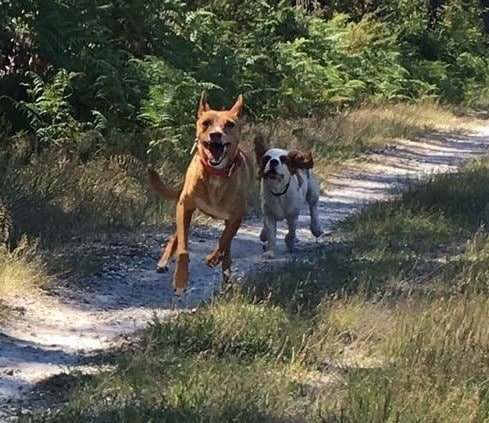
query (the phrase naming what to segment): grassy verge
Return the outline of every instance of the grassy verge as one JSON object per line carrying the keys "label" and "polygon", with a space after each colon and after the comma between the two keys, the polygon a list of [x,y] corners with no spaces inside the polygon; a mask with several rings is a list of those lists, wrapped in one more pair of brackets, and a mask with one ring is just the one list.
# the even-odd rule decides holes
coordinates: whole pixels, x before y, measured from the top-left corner
{"label": "grassy verge", "polygon": [[344,242],[325,249],[310,263],[289,263],[282,271],[259,275],[244,287],[236,288],[196,311],[164,322],[155,321],[146,329],[140,341],[120,358],[115,370],[98,375],[84,388],[72,393],[70,403],[46,419],[62,422],[232,421],[382,422],[461,421],[484,422],[489,418],[489,366],[487,360],[489,349],[489,288],[489,236],[484,227],[489,211],[489,165],[487,161],[467,167],[457,174],[441,176],[419,187],[411,189],[396,201],[372,206],[343,224]]}

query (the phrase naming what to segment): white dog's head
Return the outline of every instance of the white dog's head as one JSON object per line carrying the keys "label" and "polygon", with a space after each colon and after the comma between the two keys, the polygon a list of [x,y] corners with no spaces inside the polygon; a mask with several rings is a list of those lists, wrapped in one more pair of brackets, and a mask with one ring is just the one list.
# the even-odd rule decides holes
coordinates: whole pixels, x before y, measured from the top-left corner
{"label": "white dog's head", "polygon": [[311,151],[303,152],[295,150],[288,150],[277,148],[266,149],[265,143],[261,137],[257,137],[254,141],[255,153],[256,159],[259,166],[259,178],[279,184],[288,181],[291,175],[295,174],[300,169],[309,169],[313,168],[313,161]]}

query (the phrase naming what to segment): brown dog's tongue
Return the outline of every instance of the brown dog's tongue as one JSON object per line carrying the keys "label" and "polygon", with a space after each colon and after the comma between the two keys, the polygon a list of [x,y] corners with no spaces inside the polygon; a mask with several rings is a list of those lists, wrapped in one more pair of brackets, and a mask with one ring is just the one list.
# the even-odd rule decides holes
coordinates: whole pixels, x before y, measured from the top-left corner
{"label": "brown dog's tongue", "polygon": [[221,155],[222,155],[224,147],[221,143],[211,143],[209,147],[209,150],[212,155],[213,159],[216,160],[220,159]]}

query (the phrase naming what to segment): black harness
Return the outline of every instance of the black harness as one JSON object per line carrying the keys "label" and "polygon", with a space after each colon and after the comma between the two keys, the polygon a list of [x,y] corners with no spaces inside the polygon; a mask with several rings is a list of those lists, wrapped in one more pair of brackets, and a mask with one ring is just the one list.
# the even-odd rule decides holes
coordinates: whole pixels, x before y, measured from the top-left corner
{"label": "black harness", "polygon": [[275,196],[281,196],[285,194],[288,190],[292,177],[292,175],[289,179],[288,183],[286,184],[285,188],[282,192],[278,193],[276,193],[271,190],[268,190]]}

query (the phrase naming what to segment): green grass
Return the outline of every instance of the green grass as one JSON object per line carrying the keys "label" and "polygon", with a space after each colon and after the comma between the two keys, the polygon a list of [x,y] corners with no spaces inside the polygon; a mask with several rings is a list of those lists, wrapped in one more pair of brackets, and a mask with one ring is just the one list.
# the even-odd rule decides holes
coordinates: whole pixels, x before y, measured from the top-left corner
{"label": "green grass", "polygon": [[144,164],[129,156],[97,157],[86,163],[82,162],[65,163],[59,161],[57,157],[48,153],[44,153],[39,157],[32,159],[28,164],[20,165],[14,159],[12,165],[7,166],[0,180],[1,195],[6,210],[12,223],[10,237],[13,242],[26,234],[40,239],[42,244],[51,246],[65,242],[72,237],[103,231],[134,227],[147,219],[151,211],[158,210],[155,199],[151,194],[146,179]]}
{"label": "green grass", "polygon": [[280,270],[259,275],[190,313],[182,314],[169,320],[150,324],[139,341],[120,357],[114,370],[99,374],[87,385],[73,393],[69,403],[46,420],[53,421],[193,422],[198,421],[281,422],[286,421],[331,422],[483,422],[489,420],[489,324],[488,282],[489,278],[489,236],[484,229],[489,203],[489,163],[485,161],[463,169],[460,173],[440,176],[403,194],[398,200],[369,207],[343,224],[344,242],[326,248],[310,263],[290,263]]}

